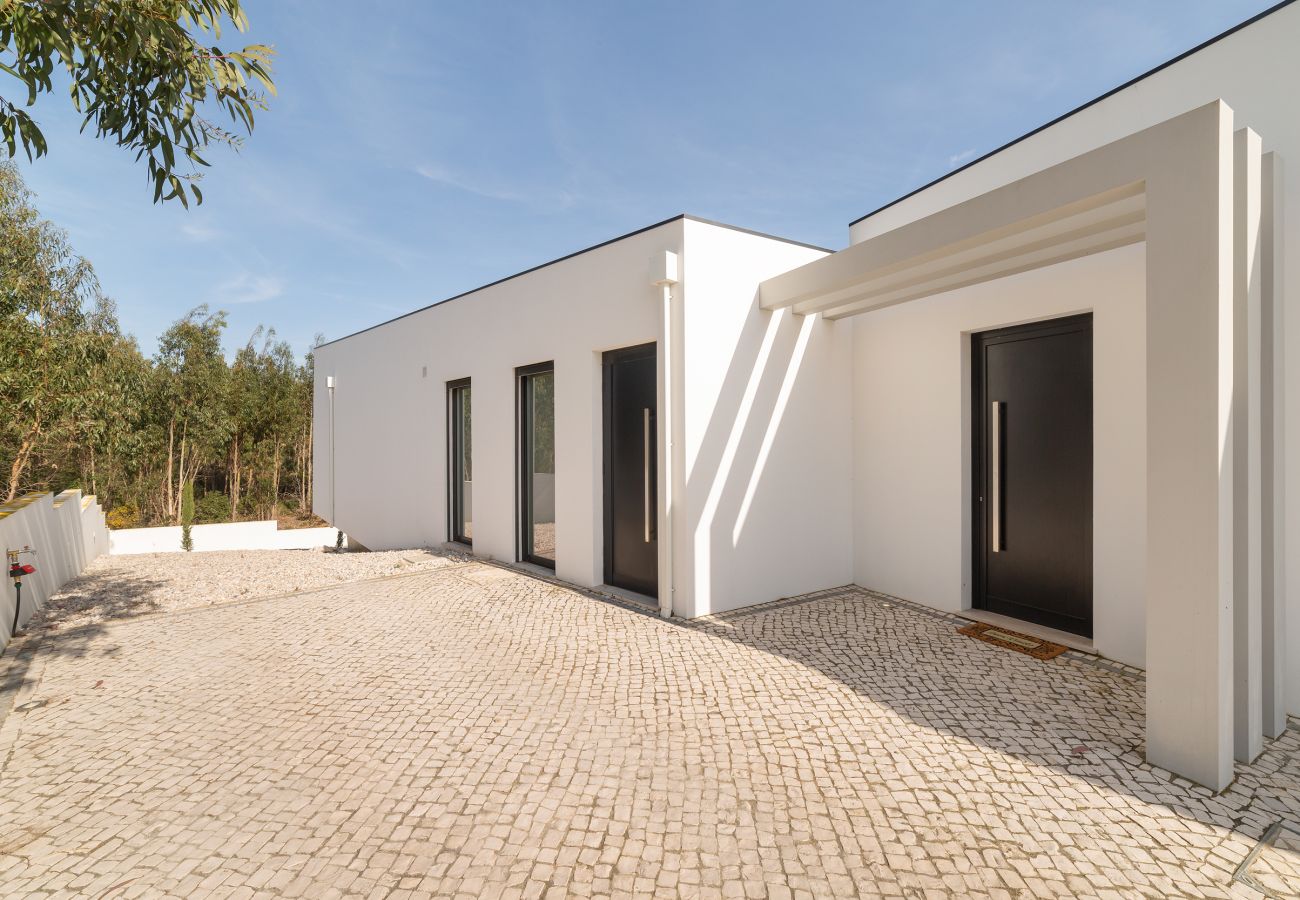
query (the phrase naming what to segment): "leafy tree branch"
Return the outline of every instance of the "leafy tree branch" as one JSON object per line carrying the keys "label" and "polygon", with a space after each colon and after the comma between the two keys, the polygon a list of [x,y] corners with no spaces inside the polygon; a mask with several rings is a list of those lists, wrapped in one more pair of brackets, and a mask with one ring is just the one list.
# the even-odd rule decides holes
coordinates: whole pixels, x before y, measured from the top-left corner
{"label": "leafy tree branch", "polygon": [[[18,80],[26,95],[24,105],[31,108],[41,95],[56,93],[56,72],[62,71],[73,106],[83,116],[82,128],[136,153],[136,160],[145,160],[155,202],[177,199],[187,207],[190,199],[201,204],[200,170],[209,164],[203,153],[213,144],[239,147],[243,136],[216,123],[223,116],[245,135],[253,131],[255,111],[266,109],[266,97],[275,90],[271,77],[273,49],[256,43],[237,50],[223,50],[217,43],[224,27],[243,32],[249,26],[239,0],[0,0],[0,71]],[[0,94],[0,136],[11,159],[21,150],[31,159],[47,153],[47,140],[33,117],[12,100]]]}

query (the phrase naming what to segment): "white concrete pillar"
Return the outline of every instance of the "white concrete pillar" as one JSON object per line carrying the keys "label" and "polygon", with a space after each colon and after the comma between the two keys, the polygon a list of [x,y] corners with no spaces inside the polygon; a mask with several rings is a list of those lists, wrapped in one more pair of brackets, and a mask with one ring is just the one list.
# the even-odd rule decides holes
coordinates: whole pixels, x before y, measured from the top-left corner
{"label": "white concrete pillar", "polygon": [[1260,234],[1262,145],[1258,134],[1245,127],[1234,134],[1234,311],[1233,334],[1234,381],[1232,419],[1234,458],[1234,601],[1234,751],[1236,760],[1250,763],[1263,751],[1263,727],[1261,644],[1262,509],[1261,486],[1261,376],[1260,359],[1262,342]]}
{"label": "white concrete pillar", "polygon": [[475,364],[469,373],[473,392],[472,419],[473,438],[471,448],[474,483],[473,551],[477,557],[514,562],[517,558],[516,513],[517,487],[515,374],[509,366],[490,366],[485,360]]}
{"label": "white concrete pillar", "polygon": [[652,281],[658,301],[656,396],[658,421],[657,436],[657,477],[658,557],[657,565],[659,610],[666,617],[683,611],[677,605],[676,591],[678,562],[677,545],[678,497],[685,495],[678,488],[680,433],[678,385],[684,383],[681,371],[681,355],[678,351],[681,319],[680,300],[675,299],[681,276],[680,253],[664,250],[652,263]]}
{"label": "white concrete pillar", "polygon": [[1261,522],[1261,691],[1263,733],[1270,738],[1279,737],[1286,727],[1286,653],[1287,649],[1285,519],[1285,350],[1284,308],[1281,277],[1283,223],[1282,162],[1275,152],[1263,153],[1261,171],[1260,285],[1261,289]]}
{"label": "white concrete pillar", "polygon": [[1147,551],[1147,754],[1150,761],[1217,790],[1229,784],[1233,774],[1233,523],[1234,462],[1230,419],[1234,397],[1233,182],[1232,111],[1217,102],[1166,123],[1146,157],[1147,223]]}
{"label": "white concrete pillar", "polygon": [[602,448],[596,441],[602,435],[598,404],[602,389],[599,355],[588,350],[556,354],[553,363],[554,390],[553,401],[555,557],[555,576],[569,583],[590,587],[603,582],[603,552],[597,555],[594,533],[603,534],[603,489],[598,491],[596,474],[602,471]]}

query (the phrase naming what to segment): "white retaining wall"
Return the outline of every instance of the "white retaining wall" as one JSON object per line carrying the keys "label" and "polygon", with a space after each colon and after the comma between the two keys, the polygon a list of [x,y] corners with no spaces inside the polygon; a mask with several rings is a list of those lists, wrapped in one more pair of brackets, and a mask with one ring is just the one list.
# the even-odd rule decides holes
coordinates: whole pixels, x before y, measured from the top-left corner
{"label": "white retaining wall", "polygon": [[[193,551],[285,549],[309,549],[334,545],[337,531],[330,527],[279,530],[275,520],[261,521],[196,525],[192,526],[192,539]],[[109,554],[116,555],[168,552],[181,552],[182,526],[177,526],[156,527],[113,530],[109,532]]]}
{"label": "white retaining wall", "polygon": [[[45,493],[28,495],[0,508],[0,549],[20,549],[27,545],[37,551],[34,556],[24,554],[19,561],[35,566],[37,572],[22,579],[22,605],[19,618],[20,629],[52,594],[81,572],[89,562],[108,550],[108,533],[102,510],[93,496],[83,496],[79,490],[69,490],[59,494]],[[6,563],[0,597],[0,650],[9,642],[14,618],[15,588],[12,580],[8,578]]]}

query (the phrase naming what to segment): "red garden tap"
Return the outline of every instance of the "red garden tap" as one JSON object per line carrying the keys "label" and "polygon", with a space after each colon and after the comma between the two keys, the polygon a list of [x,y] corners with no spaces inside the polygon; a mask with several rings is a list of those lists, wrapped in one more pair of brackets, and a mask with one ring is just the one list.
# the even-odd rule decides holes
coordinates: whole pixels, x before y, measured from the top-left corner
{"label": "red garden tap", "polygon": [[9,569],[8,576],[13,579],[15,588],[15,608],[14,619],[10,634],[11,637],[17,634],[21,605],[21,598],[22,576],[33,574],[37,571],[33,565],[20,563],[20,557],[26,554],[35,555],[36,551],[29,546],[24,546],[21,550],[7,549],[7,557]]}

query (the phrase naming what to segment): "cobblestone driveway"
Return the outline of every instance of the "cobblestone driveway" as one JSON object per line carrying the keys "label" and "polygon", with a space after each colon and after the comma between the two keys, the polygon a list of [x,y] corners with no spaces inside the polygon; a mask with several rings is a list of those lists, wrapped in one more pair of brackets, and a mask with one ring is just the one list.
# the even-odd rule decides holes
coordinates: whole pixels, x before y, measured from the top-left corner
{"label": "cobblestone driveway", "polygon": [[0,726],[0,884],[5,896],[529,896],[630,894],[727,897],[850,896],[1261,896],[1230,881],[1233,872],[1269,824],[1300,811],[1300,733],[1291,730],[1219,797],[1169,777],[1140,760],[1141,681],[1065,658],[1043,663],[954,634],[953,623],[862,591],[843,590],[718,621],[682,626],[485,564],[472,564],[290,597],[194,610],[46,636],[5,654],[10,683],[1,702],[18,704]]}

